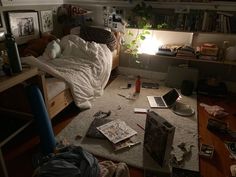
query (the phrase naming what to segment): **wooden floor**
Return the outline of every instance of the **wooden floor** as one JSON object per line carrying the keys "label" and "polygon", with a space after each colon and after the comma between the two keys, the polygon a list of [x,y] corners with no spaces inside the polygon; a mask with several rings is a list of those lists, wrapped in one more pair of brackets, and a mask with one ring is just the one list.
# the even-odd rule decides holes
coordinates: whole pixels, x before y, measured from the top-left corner
{"label": "wooden floor", "polygon": [[204,103],[210,105],[216,105],[220,106],[225,109],[225,110],[229,115],[222,118],[217,118],[225,122],[228,124],[228,128],[236,132],[236,99],[235,95],[231,95],[225,98],[198,96],[198,106],[199,140],[200,143],[206,144],[210,145],[214,147],[214,155],[211,159],[200,157],[200,170],[203,177],[231,177],[230,169],[230,165],[236,164],[236,160],[232,158],[230,154],[225,145],[225,141],[231,141],[236,142],[236,138],[229,137],[218,132],[213,132],[207,129],[208,118],[212,118],[206,111],[203,107],[199,106],[200,103]]}

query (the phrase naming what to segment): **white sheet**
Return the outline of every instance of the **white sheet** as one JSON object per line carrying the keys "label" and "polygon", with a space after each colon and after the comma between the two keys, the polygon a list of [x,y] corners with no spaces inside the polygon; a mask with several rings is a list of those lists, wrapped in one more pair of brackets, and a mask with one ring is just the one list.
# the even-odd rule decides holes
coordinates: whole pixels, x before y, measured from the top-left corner
{"label": "white sheet", "polygon": [[62,51],[62,57],[49,60],[42,57],[37,58],[31,57],[22,57],[22,62],[35,66],[36,66],[41,70],[46,72],[57,78],[62,79],[67,82],[69,86],[76,105],[81,108],[90,108],[91,104],[89,100],[102,95],[103,90],[107,83],[110,75],[112,64],[112,54],[105,44],[100,44],[93,42],[87,42],[75,35],[68,35],[61,38],[60,44]]}

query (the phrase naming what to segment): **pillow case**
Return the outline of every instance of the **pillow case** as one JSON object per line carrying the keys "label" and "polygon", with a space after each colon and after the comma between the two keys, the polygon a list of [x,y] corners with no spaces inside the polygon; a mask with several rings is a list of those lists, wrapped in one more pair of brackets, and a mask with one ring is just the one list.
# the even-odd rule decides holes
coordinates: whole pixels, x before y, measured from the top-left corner
{"label": "pillow case", "polygon": [[88,26],[81,26],[80,29],[80,37],[86,41],[93,41],[99,43],[106,44],[108,48],[112,51],[114,51],[116,49],[117,45],[117,43],[115,35],[111,32],[107,30],[101,28]]}

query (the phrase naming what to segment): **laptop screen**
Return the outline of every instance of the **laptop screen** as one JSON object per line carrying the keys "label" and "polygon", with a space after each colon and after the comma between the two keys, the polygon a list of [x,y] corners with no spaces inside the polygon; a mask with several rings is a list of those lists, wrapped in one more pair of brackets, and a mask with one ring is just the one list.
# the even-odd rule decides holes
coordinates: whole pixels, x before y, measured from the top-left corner
{"label": "laptop screen", "polygon": [[164,95],[163,96],[164,101],[166,102],[167,106],[170,106],[174,104],[178,98],[179,96],[178,92],[174,89],[171,90],[167,93]]}

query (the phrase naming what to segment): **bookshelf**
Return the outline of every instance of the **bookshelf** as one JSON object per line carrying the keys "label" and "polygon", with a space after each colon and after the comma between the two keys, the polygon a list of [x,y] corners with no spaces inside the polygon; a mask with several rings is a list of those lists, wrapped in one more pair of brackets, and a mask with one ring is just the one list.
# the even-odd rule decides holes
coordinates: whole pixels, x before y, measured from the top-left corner
{"label": "bookshelf", "polygon": [[153,10],[148,12],[153,14],[153,18],[151,20],[153,30],[154,29],[159,29],[158,25],[166,23],[164,30],[184,31],[195,32],[209,32],[232,33],[236,33],[236,14],[236,2],[231,1],[197,0],[171,0],[167,1],[159,0],[143,0],[145,1],[139,0],[87,0],[64,0],[64,4],[74,4],[82,6],[91,7],[101,7],[106,6],[115,7],[124,11],[122,15],[130,25],[130,27],[134,28],[138,26],[134,23],[135,15],[131,13],[135,6],[144,2],[147,6],[151,5],[152,9]]}
{"label": "bookshelf", "polygon": [[[181,31],[194,32],[203,32],[226,33],[236,33],[236,11],[232,10],[232,11],[225,10],[217,8],[211,9],[213,8],[207,8],[203,9],[201,8],[197,9],[194,5],[186,5],[178,3],[177,7],[173,7],[167,4],[166,4],[165,8],[152,6],[152,11],[149,13],[152,13],[152,18],[148,22],[152,25],[152,29],[165,30]],[[130,27],[138,27],[138,22],[133,17],[135,12],[127,11],[125,18],[128,20],[128,24],[130,24]],[[202,7],[207,4],[201,3]],[[236,1],[234,7],[236,10]],[[180,7],[181,4],[184,7]]]}

